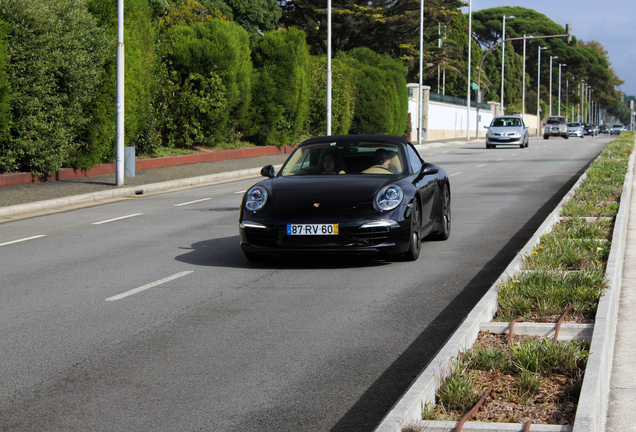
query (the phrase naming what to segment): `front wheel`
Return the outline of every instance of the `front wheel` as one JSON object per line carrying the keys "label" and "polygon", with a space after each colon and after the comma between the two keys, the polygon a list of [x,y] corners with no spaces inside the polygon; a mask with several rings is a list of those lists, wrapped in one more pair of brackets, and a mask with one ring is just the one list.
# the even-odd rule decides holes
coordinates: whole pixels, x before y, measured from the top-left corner
{"label": "front wheel", "polygon": [[448,239],[450,235],[451,225],[451,201],[450,192],[447,184],[444,191],[444,195],[442,201],[442,229],[437,233],[430,236],[429,238],[433,240],[440,241],[444,241]]}
{"label": "front wheel", "polygon": [[413,209],[411,213],[411,227],[409,243],[409,247],[408,251],[404,254],[403,259],[406,261],[415,261],[419,258],[421,247],[421,226],[420,209],[416,200],[413,204]]}

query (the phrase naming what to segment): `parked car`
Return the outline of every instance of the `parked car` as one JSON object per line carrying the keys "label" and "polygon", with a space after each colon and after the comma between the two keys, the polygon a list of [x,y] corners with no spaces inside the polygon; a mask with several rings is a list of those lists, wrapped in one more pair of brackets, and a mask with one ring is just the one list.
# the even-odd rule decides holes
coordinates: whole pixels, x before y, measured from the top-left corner
{"label": "parked car", "polygon": [[601,124],[598,129],[598,133],[605,134],[607,134],[609,131],[608,127],[604,124]]}
{"label": "parked car", "polygon": [[277,173],[272,165],[265,166],[260,173],[267,178],[251,187],[244,195],[240,209],[239,224],[240,245],[247,259],[257,260],[277,254],[336,253],[366,254],[381,257],[401,256],[405,260],[416,260],[420,253],[422,238],[427,237],[437,240],[445,240],[450,236],[451,220],[451,198],[449,178],[442,168],[422,160],[413,145],[403,137],[384,135],[343,135],[312,138],[298,145]]}
{"label": "parked car", "polygon": [[551,136],[560,136],[568,140],[569,136],[568,127],[564,116],[552,116],[547,119],[543,134],[544,139],[547,139]]}
{"label": "parked car", "polygon": [[621,124],[615,124],[611,127],[610,134],[614,135],[615,134],[619,134],[624,130],[624,126]]}
{"label": "parked car", "polygon": [[572,122],[568,123],[568,132],[569,136],[573,136],[577,137],[584,138],[584,133],[583,126],[578,122]]}
{"label": "parked car", "polygon": [[585,135],[597,136],[598,134],[598,127],[595,125],[591,123],[584,123],[583,126]]}
{"label": "parked car", "polygon": [[485,126],[488,130],[486,137],[486,148],[496,148],[497,145],[517,145],[521,148],[528,147],[529,143],[529,135],[528,126],[525,125],[521,117],[509,115],[496,117],[491,122],[490,126]]}

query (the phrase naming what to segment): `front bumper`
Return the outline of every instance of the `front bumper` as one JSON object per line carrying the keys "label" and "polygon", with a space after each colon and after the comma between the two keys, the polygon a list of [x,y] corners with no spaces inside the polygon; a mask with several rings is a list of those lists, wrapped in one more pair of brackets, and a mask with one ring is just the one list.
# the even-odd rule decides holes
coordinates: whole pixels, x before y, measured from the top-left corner
{"label": "front bumper", "polygon": [[243,220],[239,225],[240,245],[246,252],[262,254],[285,253],[319,253],[368,254],[376,255],[405,253],[408,249],[410,236],[410,219],[406,217],[399,221],[392,219],[385,219],[349,221],[330,221],[338,224],[338,235],[287,235],[287,223]]}
{"label": "front bumper", "polygon": [[520,145],[523,141],[523,135],[505,136],[492,136],[486,135],[486,143],[490,145]]}
{"label": "front bumper", "polygon": [[573,136],[578,137],[584,136],[583,135],[582,131],[578,130],[574,131],[570,131],[568,132],[569,136]]}

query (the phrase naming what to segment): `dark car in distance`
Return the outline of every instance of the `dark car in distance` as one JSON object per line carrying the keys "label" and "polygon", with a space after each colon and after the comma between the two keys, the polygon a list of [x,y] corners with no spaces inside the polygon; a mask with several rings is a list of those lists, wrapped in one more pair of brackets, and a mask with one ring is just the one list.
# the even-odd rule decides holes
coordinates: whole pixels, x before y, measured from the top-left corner
{"label": "dark car in distance", "polygon": [[585,135],[597,136],[598,134],[598,128],[595,124],[589,123],[584,123],[583,126],[584,131]]}
{"label": "dark car in distance", "polygon": [[607,134],[609,131],[608,127],[604,124],[601,124],[598,129],[598,133],[605,134]]}
{"label": "dark car in distance", "polygon": [[332,253],[365,254],[381,258],[398,257],[413,261],[419,257],[422,239],[446,240],[450,236],[451,218],[451,199],[449,178],[442,168],[422,160],[413,145],[403,137],[384,135],[344,135],[312,138],[298,145],[278,172],[269,164],[260,173],[267,178],[252,186],[244,195],[240,210],[239,223],[240,246],[248,260],[259,260],[277,254]]}

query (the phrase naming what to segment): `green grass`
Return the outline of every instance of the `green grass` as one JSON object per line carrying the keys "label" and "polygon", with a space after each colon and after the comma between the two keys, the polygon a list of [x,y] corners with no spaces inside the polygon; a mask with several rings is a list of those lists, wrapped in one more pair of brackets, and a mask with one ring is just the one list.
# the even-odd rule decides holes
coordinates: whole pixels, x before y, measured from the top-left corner
{"label": "green grass", "polygon": [[499,307],[495,317],[497,320],[508,322],[520,317],[527,321],[542,321],[553,322],[555,316],[560,316],[568,306],[571,315],[578,316],[580,320],[593,319],[600,299],[606,289],[607,283],[602,272],[592,269],[588,271],[563,273],[544,270],[533,272],[523,272],[509,279],[499,287]]}

